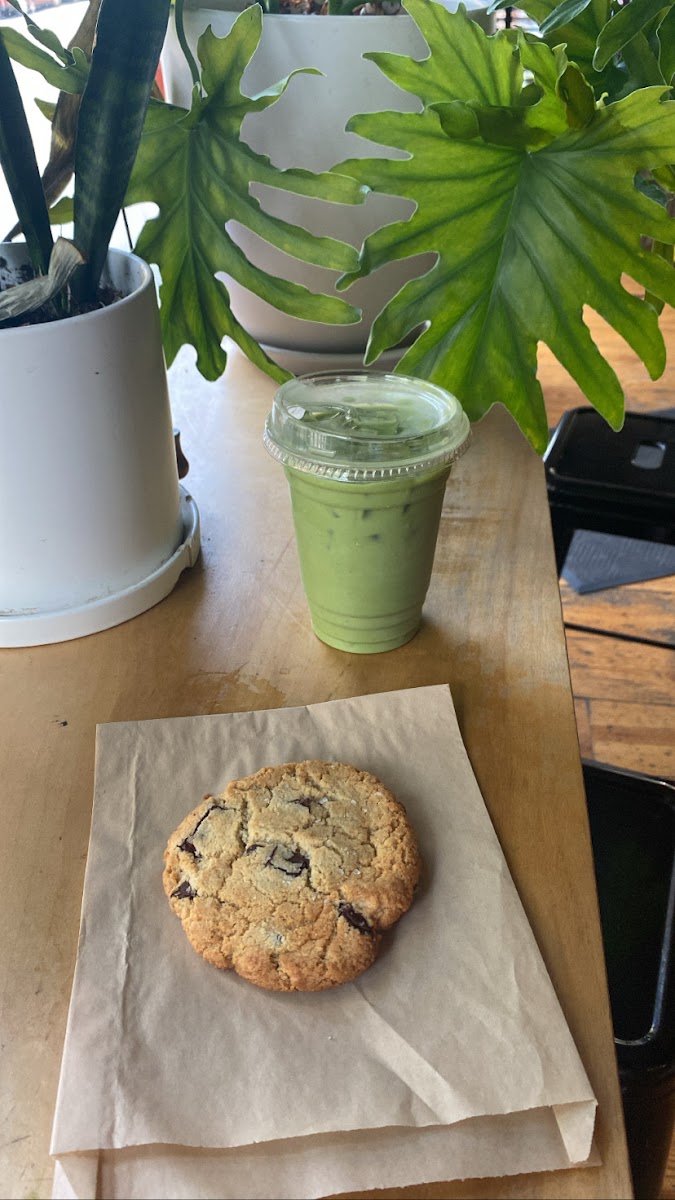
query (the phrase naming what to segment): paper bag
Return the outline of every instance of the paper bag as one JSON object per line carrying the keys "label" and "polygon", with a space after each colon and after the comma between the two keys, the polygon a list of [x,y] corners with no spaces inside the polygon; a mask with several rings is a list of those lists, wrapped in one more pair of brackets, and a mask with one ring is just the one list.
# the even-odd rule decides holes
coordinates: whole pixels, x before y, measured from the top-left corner
{"label": "paper bag", "polygon": [[[84,893],[81,933],[51,1148],[58,1159],[57,1193],[114,1197],[311,1197],[371,1187],[562,1168],[589,1158],[596,1103],[508,870],[462,742],[448,687],[435,686],[323,703],[311,707],[105,725],[98,728],[94,811]],[[270,993],[208,965],[192,950],[162,891],[162,856],[169,835],[206,792],[219,793],[229,781],[271,764],[310,758],[349,762],[378,776],[405,806],[417,834],[424,865],[421,884],[412,908],[385,937],[377,962],[354,982],[322,993]]]}

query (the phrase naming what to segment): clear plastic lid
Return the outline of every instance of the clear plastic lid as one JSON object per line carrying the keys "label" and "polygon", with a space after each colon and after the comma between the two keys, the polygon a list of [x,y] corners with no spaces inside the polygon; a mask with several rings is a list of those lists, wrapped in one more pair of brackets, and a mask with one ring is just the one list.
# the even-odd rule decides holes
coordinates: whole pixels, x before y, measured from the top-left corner
{"label": "clear plastic lid", "polygon": [[271,455],[285,465],[331,479],[361,481],[405,476],[448,465],[465,453],[471,438],[469,421],[456,397],[437,386],[413,377],[375,372],[346,371],[341,373],[325,372],[297,377],[284,383],[277,392],[265,428],[263,442]]}

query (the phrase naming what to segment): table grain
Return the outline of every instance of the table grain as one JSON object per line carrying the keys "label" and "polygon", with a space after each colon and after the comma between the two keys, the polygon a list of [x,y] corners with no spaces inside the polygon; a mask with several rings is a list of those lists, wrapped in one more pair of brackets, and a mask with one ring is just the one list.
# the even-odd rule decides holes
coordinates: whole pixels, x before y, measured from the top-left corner
{"label": "table grain", "polygon": [[615,1060],[580,760],[542,464],[500,405],[474,426],[472,447],[453,469],[445,497],[435,568],[421,631],[408,645],[383,655],[355,656],[327,647],[312,635],[300,581],[284,472],[262,449],[261,430],[275,386],[232,347],[225,376],[214,385],[203,382],[184,351],[169,372],[173,412],[191,468],[186,480],[201,515],[202,556],[166,599],[147,613],[108,631],[57,645],[0,651],[0,791],[4,861],[1,928],[0,1025],[2,1044],[0,1103],[0,1196],[48,1198],[52,1179],[49,1141],[74,964],[92,801],[96,723],[291,706],[399,688],[449,682],[467,751],[526,911],[599,1102],[596,1139],[603,1166],[512,1178],[445,1183],[371,1194],[424,1197],[630,1197],[631,1189]]}

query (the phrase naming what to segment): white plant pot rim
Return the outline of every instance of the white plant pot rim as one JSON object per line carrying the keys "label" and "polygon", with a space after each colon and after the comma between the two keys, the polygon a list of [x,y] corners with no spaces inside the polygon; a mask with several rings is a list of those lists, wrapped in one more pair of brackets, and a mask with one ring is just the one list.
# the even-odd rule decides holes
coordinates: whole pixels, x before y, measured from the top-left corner
{"label": "white plant pot rim", "polygon": [[[152,269],[146,261],[133,252],[117,248],[111,248],[108,253],[110,257],[132,261],[143,276],[142,282],[128,294],[116,297],[111,304],[85,312],[51,321],[49,323],[49,330],[57,330],[66,324],[71,328],[81,326],[83,322],[90,326],[106,318],[111,308],[119,309],[132,303],[137,295],[154,286],[154,277]],[[13,337],[32,337],[40,326],[28,324],[24,326],[16,326],[11,329]],[[14,243],[21,248],[24,243]],[[0,247],[7,244],[0,242]]]}
{"label": "white plant pot rim", "polygon": [[180,501],[183,530],[182,540],[170,558],[145,578],[129,587],[81,605],[56,611],[0,615],[0,648],[11,648],[43,645],[70,640],[108,629],[143,613],[166,597],[171,591],[183,570],[194,565],[200,553],[200,526],[198,509],[191,495],[180,484]]}

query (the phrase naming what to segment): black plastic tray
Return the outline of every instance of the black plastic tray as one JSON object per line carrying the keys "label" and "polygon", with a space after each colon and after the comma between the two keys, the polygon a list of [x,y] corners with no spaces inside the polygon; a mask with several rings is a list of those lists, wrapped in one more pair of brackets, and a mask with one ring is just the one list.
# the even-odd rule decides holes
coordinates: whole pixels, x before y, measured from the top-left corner
{"label": "black plastic tray", "polygon": [[671,1069],[675,1061],[675,789],[669,782],[584,762],[584,773],[618,1064],[624,1070]]}
{"label": "black plastic tray", "polygon": [[631,412],[626,413],[623,428],[618,432],[613,431],[599,413],[586,406],[565,412],[544,455],[548,487],[553,496],[564,501],[567,496],[591,498],[608,504],[651,503],[656,495],[662,503],[675,503],[675,420],[671,417]]}

